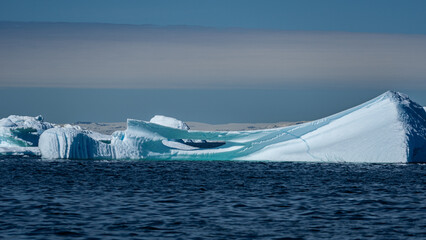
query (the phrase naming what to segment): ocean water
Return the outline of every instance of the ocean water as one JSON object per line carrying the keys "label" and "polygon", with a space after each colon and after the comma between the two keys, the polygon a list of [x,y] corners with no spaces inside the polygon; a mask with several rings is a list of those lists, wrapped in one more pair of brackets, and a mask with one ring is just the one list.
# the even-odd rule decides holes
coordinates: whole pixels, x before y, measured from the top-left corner
{"label": "ocean water", "polygon": [[46,161],[38,159],[9,158],[0,160],[0,239],[319,239],[426,239],[426,165],[404,164],[366,164],[216,161],[92,161],[68,160]]}

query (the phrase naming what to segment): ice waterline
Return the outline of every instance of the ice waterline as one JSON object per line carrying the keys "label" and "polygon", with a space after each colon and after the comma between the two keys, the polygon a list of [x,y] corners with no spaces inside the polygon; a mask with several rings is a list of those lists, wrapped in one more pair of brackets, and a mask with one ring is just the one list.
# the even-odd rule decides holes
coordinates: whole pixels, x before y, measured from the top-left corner
{"label": "ice waterline", "polygon": [[173,118],[162,116],[156,116],[149,121],[128,119],[126,131],[117,131],[110,135],[105,135],[70,125],[60,126],[44,122],[42,117],[11,116],[0,120],[0,154],[23,154],[40,156],[45,159],[160,159],[183,160],[246,160],[289,161],[361,162],[403,163],[426,162],[426,113],[424,108],[411,100],[404,94],[389,91],[363,104],[322,119],[302,124],[280,128],[251,131],[191,131],[186,123]]}

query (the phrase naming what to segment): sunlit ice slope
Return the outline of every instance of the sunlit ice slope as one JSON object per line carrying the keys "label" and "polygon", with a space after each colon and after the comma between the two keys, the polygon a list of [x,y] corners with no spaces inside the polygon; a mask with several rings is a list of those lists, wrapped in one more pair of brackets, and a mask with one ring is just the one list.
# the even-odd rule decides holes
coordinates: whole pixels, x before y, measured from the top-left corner
{"label": "sunlit ice slope", "polygon": [[375,99],[353,108],[325,118],[298,126],[281,129],[283,133],[295,136],[290,141],[281,141],[271,144],[256,152],[240,158],[253,160],[259,158],[275,160],[308,161],[335,161],[358,162],[426,162],[426,115],[423,108],[409,99],[406,95],[394,92],[386,92]]}
{"label": "sunlit ice slope", "polygon": [[291,161],[356,162],[384,162],[389,163],[426,162],[426,114],[424,108],[411,101],[406,95],[389,91],[363,104],[331,116],[304,124],[281,128],[253,131],[225,131],[221,132],[195,131],[177,127],[185,124],[175,122],[172,126],[157,121],[151,122],[129,119],[127,130],[113,133],[110,143],[105,143],[79,132],[68,133],[60,128],[50,129],[41,134],[39,145],[43,158],[116,159],[164,159],[187,160],[226,160]]}

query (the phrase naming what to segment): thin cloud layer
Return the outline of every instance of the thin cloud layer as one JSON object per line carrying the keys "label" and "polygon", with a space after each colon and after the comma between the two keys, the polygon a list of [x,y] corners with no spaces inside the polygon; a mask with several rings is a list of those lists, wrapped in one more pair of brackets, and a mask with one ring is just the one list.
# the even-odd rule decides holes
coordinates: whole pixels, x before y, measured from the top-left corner
{"label": "thin cloud layer", "polygon": [[288,86],[320,86],[374,88],[409,88],[426,89],[426,35],[402,35],[320,32],[299,32],[183,27],[168,27],[98,24],[34,23],[0,23],[0,87],[67,87],[90,88],[284,88]]}

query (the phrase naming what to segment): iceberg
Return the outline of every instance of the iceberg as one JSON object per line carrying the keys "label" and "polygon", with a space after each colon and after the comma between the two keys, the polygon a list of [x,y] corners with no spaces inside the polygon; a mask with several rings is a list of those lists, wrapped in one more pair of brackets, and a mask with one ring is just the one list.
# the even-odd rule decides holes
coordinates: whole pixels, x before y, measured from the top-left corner
{"label": "iceberg", "polygon": [[111,145],[109,144],[110,138],[103,135],[99,133],[95,133],[87,130],[83,130],[77,126],[78,127],[68,126],[63,127],[53,128],[47,130],[40,136],[39,145],[41,156],[46,159],[111,159]]}
{"label": "iceberg", "polygon": [[114,132],[110,138],[89,131],[76,128],[54,128],[46,130],[41,134],[39,144],[40,153],[43,158],[96,159],[135,159],[192,160],[240,160],[273,161],[366,162],[385,163],[403,163],[426,162],[426,113],[423,107],[412,101],[405,94],[389,91],[363,104],[325,118],[302,124],[281,128],[251,131],[198,131],[192,130],[183,122],[173,118],[162,116],[156,116],[148,122],[139,120],[127,119],[127,130]]}
{"label": "iceberg", "polygon": [[[0,153],[6,154],[7,152],[14,153],[18,153],[22,149],[25,153],[24,147],[37,147],[38,145],[40,135],[46,130],[54,127],[55,125],[44,121],[42,116],[32,117],[26,116],[22,116],[12,115],[8,117],[0,119]],[[34,152],[33,150],[28,152]]]}

